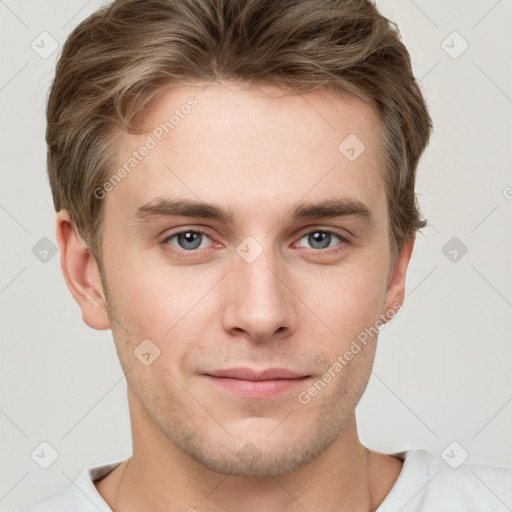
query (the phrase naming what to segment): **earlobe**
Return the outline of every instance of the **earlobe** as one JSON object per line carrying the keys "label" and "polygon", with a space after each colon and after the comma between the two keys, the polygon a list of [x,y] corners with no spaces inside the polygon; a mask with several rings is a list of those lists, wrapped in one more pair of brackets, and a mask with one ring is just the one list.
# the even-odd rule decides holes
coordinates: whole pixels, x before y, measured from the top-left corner
{"label": "earlobe", "polygon": [[381,318],[384,318],[386,322],[391,319],[402,306],[405,294],[405,286],[407,269],[409,264],[415,240],[413,236],[410,240],[403,244],[400,254],[391,271],[385,296],[383,311],[381,313]]}
{"label": "earlobe", "polygon": [[87,325],[97,330],[105,330],[110,328],[105,296],[97,264],[91,253],[75,230],[69,214],[66,210],[60,210],[57,215],[57,239],[61,254],[61,266],[66,283],[82,312],[82,318]]}

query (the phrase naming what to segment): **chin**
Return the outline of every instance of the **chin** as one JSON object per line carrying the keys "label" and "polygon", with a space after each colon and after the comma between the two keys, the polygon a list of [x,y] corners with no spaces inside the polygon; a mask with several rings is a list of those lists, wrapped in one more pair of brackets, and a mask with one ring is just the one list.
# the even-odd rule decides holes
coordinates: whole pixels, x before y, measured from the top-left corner
{"label": "chin", "polygon": [[226,453],[216,453],[204,450],[197,453],[189,453],[190,456],[205,467],[217,473],[228,476],[263,477],[277,477],[295,471],[316,457],[319,454],[308,450],[297,450],[296,447],[281,448],[279,452],[274,451],[262,451],[251,442],[247,442],[238,452]]}
{"label": "chin", "polygon": [[278,477],[295,471],[315,459],[334,442],[339,433],[338,429],[313,428],[308,432],[301,434],[295,431],[293,436],[289,436],[285,430],[272,439],[273,433],[260,436],[248,436],[218,440],[208,439],[208,436],[189,436],[180,440],[180,448],[198,463],[212,471],[228,476],[263,477]]}

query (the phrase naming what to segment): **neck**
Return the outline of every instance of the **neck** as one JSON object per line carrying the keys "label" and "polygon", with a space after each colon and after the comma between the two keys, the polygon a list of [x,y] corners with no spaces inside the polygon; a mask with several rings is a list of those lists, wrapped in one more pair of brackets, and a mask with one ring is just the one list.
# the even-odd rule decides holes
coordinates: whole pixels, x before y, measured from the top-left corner
{"label": "neck", "polygon": [[205,468],[169,441],[150,419],[138,401],[131,397],[130,410],[132,424],[133,456],[101,481],[96,483],[96,488],[115,512],[129,512],[145,509],[158,511],[181,510],[221,511],[226,512],[273,510],[288,512],[300,510],[351,511],[366,512],[376,509],[396,480],[402,465],[396,460],[392,472],[387,456],[368,451],[359,441],[354,416],[347,422],[341,434],[320,456],[292,473],[276,477],[246,477],[222,475]]}

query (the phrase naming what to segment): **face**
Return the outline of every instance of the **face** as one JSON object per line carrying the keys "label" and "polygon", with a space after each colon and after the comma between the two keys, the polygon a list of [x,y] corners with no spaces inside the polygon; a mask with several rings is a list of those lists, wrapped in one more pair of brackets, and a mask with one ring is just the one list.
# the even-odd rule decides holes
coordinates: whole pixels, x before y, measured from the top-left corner
{"label": "face", "polygon": [[394,267],[390,261],[386,199],[383,177],[383,162],[378,145],[380,130],[375,112],[359,100],[324,91],[301,96],[280,94],[276,89],[251,89],[225,83],[181,87],[162,93],[143,122],[151,130],[143,135],[123,135],[115,170],[128,163],[104,196],[103,273],[111,329],[131,393],[131,406],[141,408],[134,430],[149,422],[170,444],[210,469],[225,474],[253,476],[278,475],[295,470],[327,449],[344,431],[367,384],[373,361],[377,335],[362,336],[395,312],[402,296],[404,257]]}

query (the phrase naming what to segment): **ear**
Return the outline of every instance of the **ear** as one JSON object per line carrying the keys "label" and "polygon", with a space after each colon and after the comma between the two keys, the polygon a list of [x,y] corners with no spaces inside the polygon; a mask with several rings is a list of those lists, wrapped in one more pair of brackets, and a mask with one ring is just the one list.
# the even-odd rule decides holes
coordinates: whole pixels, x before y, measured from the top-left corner
{"label": "ear", "polygon": [[402,306],[404,300],[405,292],[406,273],[409,264],[413,249],[415,239],[413,236],[410,240],[403,244],[399,257],[391,269],[385,296],[383,307],[383,311],[381,311],[381,317],[385,323],[391,319],[398,311]]}
{"label": "ear", "polygon": [[105,296],[100,277],[100,273],[96,262],[74,227],[69,214],[66,210],[60,210],[57,215],[57,239],[61,255],[61,266],[66,283],[73,296],[81,308],[83,321],[92,328],[100,330],[110,329],[110,323],[108,317]]}

